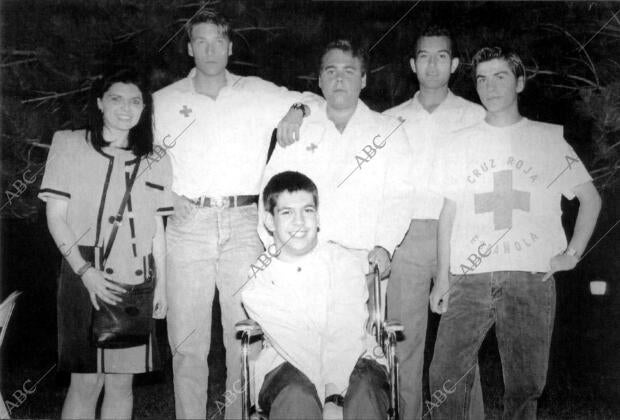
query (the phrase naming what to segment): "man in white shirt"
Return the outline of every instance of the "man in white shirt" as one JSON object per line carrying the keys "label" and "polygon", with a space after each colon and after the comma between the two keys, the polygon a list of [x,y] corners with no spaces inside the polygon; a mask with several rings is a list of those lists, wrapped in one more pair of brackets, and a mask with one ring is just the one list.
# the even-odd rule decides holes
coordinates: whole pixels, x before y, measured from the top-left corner
{"label": "man in white shirt", "polygon": [[[277,146],[264,174],[263,185],[275,174],[287,170],[294,170],[306,174],[317,184],[321,197],[321,235],[323,239],[337,242],[355,254],[361,267],[368,272],[369,263],[377,263],[383,275],[389,273],[391,253],[402,239],[409,223],[409,215],[405,203],[412,190],[408,174],[411,154],[400,121],[372,111],[358,98],[366,83],[366,58],[363,52],[344,39],[329,43],[323,53],[320,68],[319,85],[326,100],[324,105],[312,108],[311,116],[305,118],[298,141],[284,148]],[[273,240],[260,219],[258,229],[263,241],[267,247]]]}
{"label": "man in white shirt", "polygon": [[316,185],[306,176],[298,172],[287,171],[276,175],[268,181],[262,196],[265,210],[265,225],[273,235],[276,254],[267,267],[255,273],[242,292],[243,303],[250,316],[260,324],[265,335],[266,345],[256,361],[254,378],[260,408],[272,419],[302,420],[313,419],[385,419],[389,405],[387,371],[376,359],[386,362],[373,337],[365,332],[365,324],[368,314],[365,303],[368,297],[363,270],[353,254],[333,242],[319,241],[317,233],[320,221],[318,210],[319,199]]}
{"label": "man in white shirt", "polygon": [[[189,38],[188,53],[194,58],[195,66],[188,76],[154,93],[156,139],[172,159],[173,175],[172,189],[175,195],[175,213],[167,225],[168,300],[169,306],[167,321],[170,345],[174,350],[173,361],[176,417],[181,418],[206,418],[208,372],[207,361],[210,345],[212,302],[217,285],[221,308],[227,371],[227,390],[231,389],[240,374],[239,347],[235,337],[234,324],[245,318],[238,291],[247,277],[247,268],[263,250],[256,231],[258,193],[272,129],[286,112],[302,96],[256,77],[240,77],[225,70],[232,51],[231,30],[226,18],[205,10],[192,17],[186,26]],[[226,419],[241,417],[240,399],[236,399],[226,406]],[[295,131],[303,113],[299,110],[291,110],[292,122],[279,132]]]}
{"label": "man in white shirt", "polygon": [[[587,171],[563,136],[561,126],[533,121],[521,116],[518,107],[518,95],[525,87],[525,68],[520,58],[514,53],[495,47],[482,49],[473,56],[473,67],[478,95],[487,111],[484,121],[460,131],[440,146],[429,187],[446,197],[439,221],[437,278],[430,296],[431,310],[442,314],[433,359],[429,373],[431,390],[448,388],[451,392],[445,400],[433,407],[432,415],[437,418],[461,418],[466,411],[467,394],[472,384],[472,366],[487,332],[494,326],[501,358],[505,392],[503,418],[536,419],[537,401],[545,386],[555,311],[555,287],[552,272],[574,269],[584,251],[594,229],[601,206],[601,199]],[[561,196],[579,199],[579,209],[572,237],[568,245],[562,224]]]}
{"label": "man in white shirt", "polygon": [[[423,374],[424,354],[428,315],[427,303],[432,279],[435,275],[437,262],[437,221],[443,202],[443,198],[428,191],[428,182],[438,141],[442,137],[480,121],[484,118],[484,108],[453,94],[448,87],[450,77],[457,69],[460,60],[455,55],[454,43],[448,29],[430,25],[417,38],[414,54],[409,63],[419,82],[419,90],[411,99],[383,113],[405,119],[404,128],[410,145],[413,163],[409,177],[415,182],[416,192],[410,196],[409,206],[411,223],[404,240],[395,251],[387,293],[389,317],[401,320],[404,328],[404,340],[399,342],[397,349],[401,376],[400,382],[401,408],[404,419],[419,419],[423,414]],[[480,413],[484,410],[479,406]]]}

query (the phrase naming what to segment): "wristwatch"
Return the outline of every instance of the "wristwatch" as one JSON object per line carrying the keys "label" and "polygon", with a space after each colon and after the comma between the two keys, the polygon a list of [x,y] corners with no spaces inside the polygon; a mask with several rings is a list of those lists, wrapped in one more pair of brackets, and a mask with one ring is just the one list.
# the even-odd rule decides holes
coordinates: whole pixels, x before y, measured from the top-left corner
{"label": "wristwatch", "polygon": [[79,268],[76,272],[76,275],[80,277],[82,277],[89,269],[93,267],[92,264],[93,263],[87,262]]}
{"label": "wristwatch", "polygon": [[339,407],[343,407],[344,405],[344,398],[342,395],[338,394],[333,394],[325,398],[325,404],[329,403],[333,403]]}
{"label": "wristwatch", "polygon": [[575,249],[571,247],[568,247],[564,252],[565,256],[566,255],[574,256],[578,261],[580,258],[580,257]]}
{"label": "wristwatch", "polygon": [[300,110],[302,113],[304,118],[308,116],[307,115],[306,106],[302,103],[295,103],[289,108],[291,109]]}

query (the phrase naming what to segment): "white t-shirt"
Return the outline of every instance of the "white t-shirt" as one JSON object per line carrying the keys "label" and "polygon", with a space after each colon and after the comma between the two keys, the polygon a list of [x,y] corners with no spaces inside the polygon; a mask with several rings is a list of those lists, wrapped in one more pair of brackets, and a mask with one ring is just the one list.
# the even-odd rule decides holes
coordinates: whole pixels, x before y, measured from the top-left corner
{"label": "white t-shirt", "polygon": [[443,203],[443,198],[429,191],[428,184],[433,161],[438,141],[453,132],[473,125],[483,120],[486,112],[483,107],[456,95],[448,90],[448,95],[438,107],[430,113],[423,107],[419,100],[419,91],[415,94],[413,98],[393,108],[386,110],[384,114],[405,119],[404,128],[409,142],[412,155],[411,171],[409,177],[415,185],[415,193],[410,195],[411,219],[438,219]]}
{"label": "white t-shirt", "polygon": [[573,188],[589,181],[591,177],[571,146],[564,140],[561,126],[522,119],[509,127],[495,127],[483,122],[458,132],[442,143],[438,152],[430,182],[431,189],[456,202],[457,208],[451,239],[451,270],[453,274],[514,271],[547,272],[551,258],[564,250],[567,244],[561,221],[561,194],[570,199],[574,198]]}

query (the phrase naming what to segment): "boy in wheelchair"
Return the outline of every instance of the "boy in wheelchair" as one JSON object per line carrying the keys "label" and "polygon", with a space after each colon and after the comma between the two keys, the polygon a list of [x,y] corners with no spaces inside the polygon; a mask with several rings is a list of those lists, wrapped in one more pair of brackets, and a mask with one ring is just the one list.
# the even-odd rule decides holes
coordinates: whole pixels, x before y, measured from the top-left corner
{"label": "boy in wheelchair", "polygon": [[338,244],[318,241],[319,220],[317,188],[311,180],[301,173],[288,171],[275,175],[267,184],[263,193],[266,227],[273,235],[278,254],[264,269],[256,273],[242,292],[242,301],[250,317],[261,325],[265,338],[264,347],[256,361],[254,379],[258,393],[258,406],[271,419],[385,419],[389,404],[389,385],[383,354],[373,337],[366,333],[365,326],[368,318],[366,277],[356,258]]}

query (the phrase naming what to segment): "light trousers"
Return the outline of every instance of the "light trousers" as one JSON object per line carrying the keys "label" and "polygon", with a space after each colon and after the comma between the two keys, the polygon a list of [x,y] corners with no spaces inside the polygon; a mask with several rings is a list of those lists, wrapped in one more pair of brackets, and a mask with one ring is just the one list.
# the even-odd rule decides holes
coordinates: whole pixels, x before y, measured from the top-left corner
{"label": "light trousers", "polygon": [[[429,297],[432,279],[435,275],[437,264],[437,220],[425,220],[413,219],[404,239],[394,254],[391,273],[387,291],[388,318],[400,320],[404,328],[404,340],[397,342],[397,354],[399,359],[400,381],[400,395],[401,419],[406,420],[429,419],[429,405],[423,402],[423,375],[425,346],[428,318]],[[477,420],[484,419],[484,409],[481,386],[477,366],[474,370],[475,375],[474,388],[471,395],[470,418]]]}
{"label": "light trousers", "polygon": [[[247,280],[251,264],[255,263],[263,248],[257,233],[257,209],[255,205],[226,209],[204,208],[195,209],[186,221],[180,221],[170,218],[167,228],[167,291],[169,308],[167,318],[168,333],[173,359],[175,405],[176,417],[180,419],[205,419],[206,415],[208,376],[207,358],[210,350],[212,305],[216,286],[219,293],[227,372],[226,389],[231,390],[240,377],[240,345],[234,330],[235,323],[247,318],[241,304],[239,290]],[[241,396],[226,401],[225,418],[238,420],[241,416]]]}

